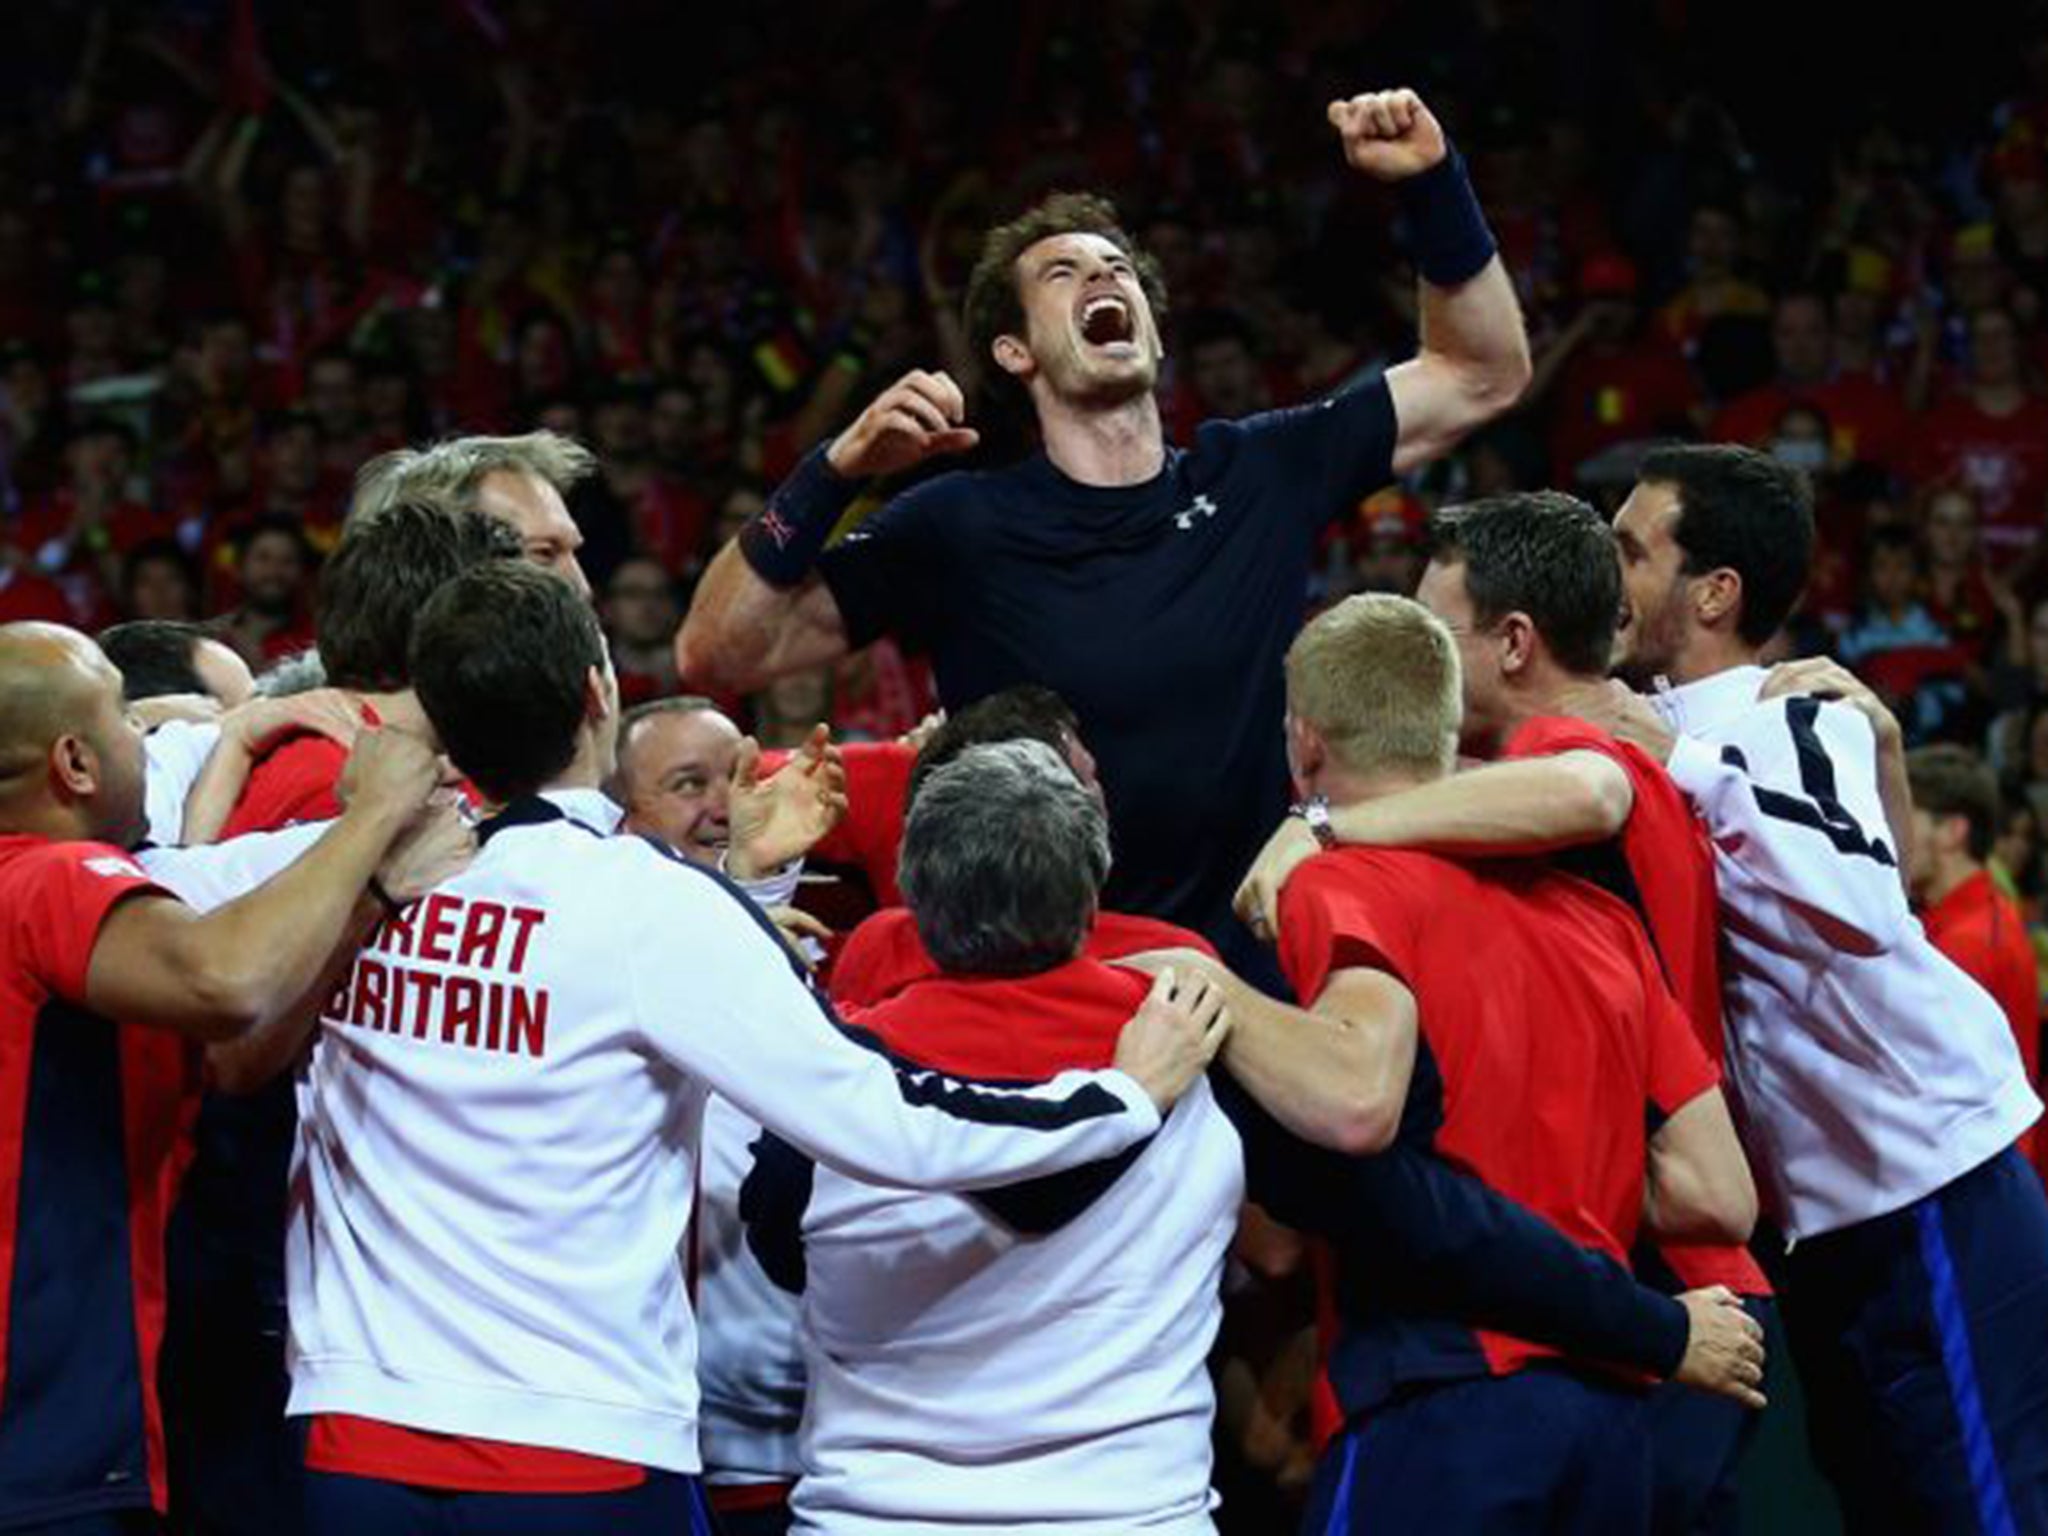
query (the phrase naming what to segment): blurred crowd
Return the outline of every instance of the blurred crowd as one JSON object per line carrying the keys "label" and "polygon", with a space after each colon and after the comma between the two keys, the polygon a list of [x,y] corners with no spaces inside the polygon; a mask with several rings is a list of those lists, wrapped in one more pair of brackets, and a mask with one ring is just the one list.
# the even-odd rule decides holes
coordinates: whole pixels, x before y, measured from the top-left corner
{"label": "blurred crowd", "polygon": [[[1410,348],[1415,316],[1390,205],[1344,172],[1320,113],[1335,78],[1423,85],[1464,148],[1529,316],[1538,368],[1524,405],[1417,482],[1372,498],[1330,533],[1318,598],[1412,584],[1426,510],[1449,498],[1557,484],[1611,505],[1650,442],[1678,435],[1755,443],[1814,477],[1826,550],[1789,644],[1846,660],[1894,702],[1911,742],[1959,741],[1988,753],[2008,793],[2001,864],[2037,900],[2048,789],[2048,577],[2039,560],[2048,484],[2048,26],[2016,5],[1974,29],[1969,79],[1945,71],[1928,17],[1929,87],[1838,42],[1848,77],[1780,91],[1838,40],[1742,33],[1766,12],[1498,3],[1439,7],[1044,0],[1002,7],[920,0],[786,4],[770,21],[681,15],[648,0],[103,4],[19,5],[0,162],[0,617],[207,619],[257,666],[307,645],[310,584],[370,455],[446,433],[556,428],[589,442],[602,468],[571,501],[630,696],[677,692],[670,641],[699,570],[800,454],[911,365],[974,373],[955,315],[980,229],[1052,185],[1106,190],[1163,266],[1172,296],[1164,393],[1171,432],[1344,388]],[[887,646],[743,702],[764,741],[793,741],[821,714],[855,740],[907,730],[932,702],[922,663]]]}

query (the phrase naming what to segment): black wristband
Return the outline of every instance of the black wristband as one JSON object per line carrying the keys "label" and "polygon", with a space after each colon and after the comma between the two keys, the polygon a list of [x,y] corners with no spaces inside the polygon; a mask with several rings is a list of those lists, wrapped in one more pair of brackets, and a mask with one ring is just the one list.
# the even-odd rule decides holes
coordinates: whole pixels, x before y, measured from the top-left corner
{"label": "black wristband", "polygon": [[784,589],[799,586],[811,570],[837,522],[854,497],[857,486],[833,472],[827,459],[827,444],[808,454],[774,493],[765,509],[743,528],[738,537],[740,552],[750,567],[767,584]]}
{"label": "black wristband", "polygon": [[379,876],[373,874],[368,881],[367,890],[370,895],[385,911],[390,918],[396,919],[402,915],[404,907],[385,887]]}
{"label": "black wristband", "polygon": [[1437,288],[1461,286],[1482,271],[1497,252],[1497,244],[1478,202],[1462,157],[1452,146],[1443,161],[1424,172],[1397,183],[1397,194],[1407,229],[1411,253],[1422,279]]}

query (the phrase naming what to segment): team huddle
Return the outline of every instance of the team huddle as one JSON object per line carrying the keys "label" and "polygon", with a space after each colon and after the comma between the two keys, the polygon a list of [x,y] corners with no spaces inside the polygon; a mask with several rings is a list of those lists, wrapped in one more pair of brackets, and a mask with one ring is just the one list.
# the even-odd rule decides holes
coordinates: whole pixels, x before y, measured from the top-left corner
{"label": "team huddle", "polygon": [[[1503,495],[1439,512],[1416,597],[1354,596],[1302,622],[1317,536],[1332,518],[1511,405],[1530,375],[1519,308],[1461,162],[1424,104],[1397,90],[1330,106],[1349,163],[1394,188],[1418,273],[1419,351],[1382,377],[1312,405],[1164,437],[1156,397],[1162,281],[1102,201],[1063,194],[989,234],[964,309],[992,398],[1036,425],[1037,451],[1008,467],[933,473],[844,528],[863,487],[975,446],[963,390],[944,373],[910,373],[810,455],[707,570],[676,646],[682,674],[707,690],[751,687],[890,635],[930,655],[948,714],[915,739],[761,752],[709,696],[622,707],[561,492],[592,466],[566,438],[458,438],[370,462],[318,592],[318,675],[225,676],[202,642],[23,623],[0,628],[0,1530],[239,1532],[1211,1532],[1216,1346],[1232,1249],[1285,1229],[1315,1243],[1324,1317],[1308,1532],[1681,1532],[1733,1529],[1737,1469],[1766,1404],[1766,1337],[1797,1359],[1815,1454],[1853,1531],[2048,1532],[2048,1199],[2017,1147],[2041,1112],[2001,1006],[1931,943],[1909,906],[1916,788],[1883,705],[1831,663],[1761,664],[1805,585],[1815,526],[1801,478],[1749,449],[1680,445],[1652,453],[1613,521],[1562,493]],[[877,910],[843,934],[802,909],[810,861],[861,869]]]}

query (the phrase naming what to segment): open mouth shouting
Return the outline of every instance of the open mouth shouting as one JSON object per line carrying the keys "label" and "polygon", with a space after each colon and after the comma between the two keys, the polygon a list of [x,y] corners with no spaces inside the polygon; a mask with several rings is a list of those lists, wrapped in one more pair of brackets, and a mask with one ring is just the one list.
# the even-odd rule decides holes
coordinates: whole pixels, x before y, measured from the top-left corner
{"label": "open mouth shouting", "polygon": [[1127,301],[1118,294],[1099,292],[1083,299],[1077,313],[1077,327],[1084,342],[1094,349],[1118,356],[1136,356],[1138,351],[1136,317]]}

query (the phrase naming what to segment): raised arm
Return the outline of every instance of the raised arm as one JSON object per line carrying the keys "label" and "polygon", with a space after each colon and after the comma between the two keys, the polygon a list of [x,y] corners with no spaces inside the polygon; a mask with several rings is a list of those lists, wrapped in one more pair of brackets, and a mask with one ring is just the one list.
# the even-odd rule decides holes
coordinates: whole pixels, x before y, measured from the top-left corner
{"label": "raised arm", "polygon": [[963,452],[978,443],[978,434],[964,426],[964,397],[947,374],[912,371],[875,399],[840,437],[811,453],[776,491],[767,508],[720,551],[706,570],[676,641],[677,667],[693,686],[747,691],[763,686],[775,677],[835,660],[850,649],[846,624],[832,593],[815,572],[816,562],[837,524],[852,505],[864,480],[900,472],[935,456]]}
{"label": "raised arm", "polygon": [[[1041,1084],[1002,1086],[953,1076],[889,1056],[877,1040],[842,1023],[789,960],[766,920],[736,895],[689,903],[687,938],[651,926],[631,950],[640,1014],[649,1021],[653,1047],[805,1154],[855,1179],[916,1189],[965,1190],[1015,1183],[1117,1155],[1156,1131],[1163,1111],[1200,1076],[1228,1030],[1218,997],[1197,982],[1179,990],[1165,977],[1124,1031],[1111,1070],[1065,1072]],[[693,983],[707,953],[719,957],[721,985],[712,999]],[[680,923],[674,898],[650,888],[648,902]],[[705,999],[695,1010],[681,998]]]}
{"label": "raised arm", "polygon": [[417,816],[438,778],[438,759],[424,741],[393,730],[366,735],[348,769],[351,806],[302,857],[264,885],[202,917],[175,899],[152,895],[125,902],[106,919],[92,953],[85,986],[87,1005],[107,1018],[172,1029],[207,1042],[228,1040],[275,1022],[315,988],[336,948],[375,912],[365,895],[381,861]]}
{"label": "raised arm", "polygon": [[1413,91],[1398,90],[1357,96],[1330,104],[1328,115],[1352,167],[1397,187],[1419,275],[1420,336],[1417,355],[1387,373],[1398,425],[1393,467],[1398,475],[1440,456],[1477,427],[1511,407],[1530,381],[1533,366],[1519,304],[1460,157],[1450,147],[1438,121]]}
{"label": "raised arm", "polygon": [[[1500,852],[1535,854],[1607,840],[1620,834],[1634,807],[1634,790],[1626,771],[1608,755],[1578,748],[1553,755],[1487,764],[1413,789],[1328,810],[1331,832],[1345,845],[1400,846],[1471,855]],[[1294,870],[1321,850],[1313,831],[1299,816],[1288,816],[1273,833],[1238,890],[1234,904],[1239,916],[1257,933],[1272,934],[1280,895]]]}

